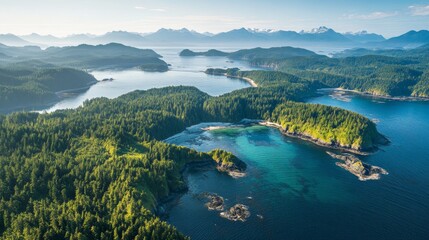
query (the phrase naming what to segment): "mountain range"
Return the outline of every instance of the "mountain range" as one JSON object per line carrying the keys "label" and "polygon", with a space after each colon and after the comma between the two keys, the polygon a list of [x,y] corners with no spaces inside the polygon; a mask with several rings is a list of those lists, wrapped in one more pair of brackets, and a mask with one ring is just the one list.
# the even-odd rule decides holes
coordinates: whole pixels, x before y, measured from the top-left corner
{"label": "mountain range", "polygon": [[123,31],[115,31],[109,32],[103,35],[79,34],[60,38],[50,35],[40,35],[35,33],[28,35],[18,36],[11,34],[0,34],[0,43],[11,46],[24,46],[28,45],[49,46],[59,46],[85,44],[105,44],[113,42],[135,46],[156,45],[167,45],[178,44],[182,45],[199,43],[204,44],[227,44],[274,43],[282,45],[298,43],[301,44],[309,44],[320,43],[326,45],[354,47],[367,47],[382,48],[387,47],[391,48],[414,47],[429,43],[429,31],[425,30],[415,31],[410,31],[402,35],[388,39],[386,39],[381,35],[364,31],[353,33],[339,33],[330,28],[324,27],[320,27],[307,31],[299,31],[301,32],[280,30],[279,31],[251,29],[242,28],[216,34],[208,33],[199,33],[185,28],[177,30],[162,28],[155,32],[146,34]]}

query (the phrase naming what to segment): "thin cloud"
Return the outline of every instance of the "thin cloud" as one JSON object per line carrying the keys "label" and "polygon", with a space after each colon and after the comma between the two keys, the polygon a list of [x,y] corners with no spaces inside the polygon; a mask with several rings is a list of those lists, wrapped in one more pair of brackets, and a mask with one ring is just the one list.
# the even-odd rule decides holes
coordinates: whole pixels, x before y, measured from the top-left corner
{"label": "thin cloud", "polygon": [[351,19],[371,20],[380,19],[396,16],[398,15],[398,12],[386,12],[376,11],[378,12],[374,12],[367,14],[351,14],[345,15],[346,18]]}
{"label": "thin cloud", "polygon": [[166,12],[166,9],[158,8],[151,9],[141,6],[135,6],[134,8],[138,10],[145,10],[155,12]]}
{"label": "thin cloud", "polygon": [[166,12],[166,10],[164,9],[159,8],[157,9],[150,9],[150,11],[161,12]]}
{"label": "thin cloud", "polygon": [[428,16],[429,14],[429,5],[421,5],[415,6],[413,5],[408,7],[411,12],[411,15],[414,16]]}

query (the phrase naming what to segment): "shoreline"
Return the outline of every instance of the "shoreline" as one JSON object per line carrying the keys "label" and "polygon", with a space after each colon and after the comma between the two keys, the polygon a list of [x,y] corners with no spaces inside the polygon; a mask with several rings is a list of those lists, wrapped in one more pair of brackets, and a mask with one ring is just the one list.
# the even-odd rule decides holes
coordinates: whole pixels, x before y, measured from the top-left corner
{"label": "shoreline", "polygon": [[213,159],[206,159],[201,161],[192,161],[184,164],[183,168],[180,170],[180,174],[184,182],[184,188],[174,191],[170,192],[167,196],[161,199],[157,199],[156,202],[155,207],[152,209],[153,213],[162,219],[168,216],[170,210],[180,198],[189,192],[189,188],[188,177],[191,171],[214,171],[220,174],[226,174],[234,179],[238,179],[247,176],[247,174],[244,170],[243,172],[237,171],[221,171]]}
{"label": "shoreline", "polygon": [[344,147],[336,145],[332,145],[325,143],[321,142],[319,139],[315,139],[310,136],[308,136],[301,134],[295,134],[289,133],[284,130],[282,126],[276,123],[263,120],[253,120],[246,124],[241,124],[225,126],[212,126],[200,129],[204,131],[208,131],[228,128],[235,127],[244,127],[247,125],[258,125],[277,129],[284,135],[288,137],[299,139],[304,141],[312,143],[320,147],[348,152],[349,153],[353,153],[358,155],[365,156],[369,155],[375,152],[375,151],[379,149],[375,146],[367,151],[363,151],[347,147]]}
{"label": "shoreline", "polygon": [[252,79],[247,77],[242,77],[230,75],[226,74],[228,73],[220,74],[211,74],[207,73],[204,71],[202,71],[208,75],[219,76],[224,76],[228,78],[238,79],[243,80],[250,84],[251,86],[252,87],[257,88],[258,86],[256,82]]}
{"label": "shoreline", "polygon": [[405,96],[395,97],[391,96],[381,95],[377,95],[367,92],[362,92],[357,90],[353,90],[341,88],[320,88],[322,89],[317,89],[317,91],[341,91],[349,93],[353,93],[361,96],[379,99],[389,100],[400,101],[429,101],[429,97],[423,97]]}
{"label": "shoreline", "polygon": [[68,98],[62,96],[63,94],[74,93],[80,93],[84,91],[88,90],[94,85],[98,83],[103,82],[101,79],[100,81],[96,80],[98,81],[88,83],[86,86],[77,88],[63,90],[55,92],[55,93],[58,97],[63,99],[64,98]]}
{"label": "shoreline", "polygon": [[98,81],[91,82],[86,85],[86,86],[78,88],[69,89],[58,91],[53,93],[56,97],[56,99],[54,99],[50,100],[45,103],[27,104],[4,109],[0,109],[0,114],[7,115],[16,112],[26,111],[31,112],[39,112],[39,113],[43,112],[48,108],[50,108],[56,105],[56,104],[69,97],[67,94],[81,93],[86,91],[88,90],[94,85],[102,81]]}
{"label": "shoreline", "polygon": [[374,147],[373,151],[363,151],[351,148],[339,146],[337,145],[332,145],[325,143],[321,142],[319,139],[315,139],[309,136],[308,136],[301,134],[296,134],[288,133],[288,132],[284,130],[282,126],[276,123],[265,121],[258,122],[258,126],[259,125],[278,129],[283,135],[294,138],[313,143],[314,144],[318,146],[336,150],[345,151],[351,153],[357,154],[358,155],[365,156],[369,155],[374,152],[378,148]]}
{"label": "shoreline", "polygon": [[220,75],[220,76],[224,76],[230,78],[243,80],[247,82],[251,85],[251,87],[257,88],[258,86],[256,82],[252,79],[247,77],[241,77],[237,76],[229,75],[225,73],[225,74]]}

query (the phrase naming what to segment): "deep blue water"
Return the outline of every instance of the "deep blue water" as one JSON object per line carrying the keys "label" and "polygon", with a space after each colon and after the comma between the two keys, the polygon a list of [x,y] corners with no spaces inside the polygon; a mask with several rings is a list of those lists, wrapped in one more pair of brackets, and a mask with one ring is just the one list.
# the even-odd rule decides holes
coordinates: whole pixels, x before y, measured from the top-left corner
{"label": "deep blue water", "polygon": [[[428,239],[429,231],[429,102],[406,102],[377,100],[356,96],[348,96],[348,101],[342,101],[326,95],[311,100],[309,102],[336,106],[358,112],[378,122],[378,130],[387,136],[392,142],[389,146],[384,146],[375,154],[362,158],[365,162],[385,168],[390,174],[377,181],[361,182],[353,175],[335,165],[335,161],[326,154],[324,149],[309,143],[283,136],[277,130],[258,126],[242,128],[230,128],[205,132],[201,130],[202,125],[192,127],[166,141],[194,148],[201,151],[207,151],[218,147],[231,151],[248,164],[248,174],[245,178],[235,179],[215,171],[193,171],[188,176],[190,191],[174,203],[167,220],[184,233],[195,239]],[[249,206],[252,215],[247,222],[231,222],[218,216],[218,212],[208,211],[204,206],[205,202],[197,199],[194,195],[203,192],[215,192],[227,199],[227,207],[237,203],[243,203]],[[257,218],[258,213],[263,219]]]}

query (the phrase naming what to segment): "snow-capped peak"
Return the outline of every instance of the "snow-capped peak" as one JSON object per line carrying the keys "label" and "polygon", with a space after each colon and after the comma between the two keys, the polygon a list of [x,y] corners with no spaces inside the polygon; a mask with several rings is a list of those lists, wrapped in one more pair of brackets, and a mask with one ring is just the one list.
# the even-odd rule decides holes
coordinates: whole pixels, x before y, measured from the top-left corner
{"label": "snow-capped peak", "polygon": [[311,29],[313,30],[307,31],[302,30],[300,33],[318,34],[325,33],[331,30],[331,29],[324,26],[320,26],[322,27],[316,28]]}
{"label": "snow-capped peak", "polygon": [[271,29],[263,29],[253,28],[249,28],[246,30],[252,33],[271,33],[276,31],[277,30]]}

